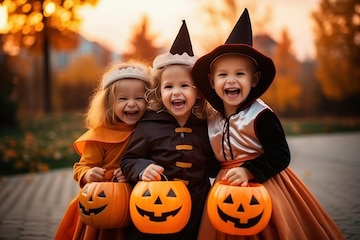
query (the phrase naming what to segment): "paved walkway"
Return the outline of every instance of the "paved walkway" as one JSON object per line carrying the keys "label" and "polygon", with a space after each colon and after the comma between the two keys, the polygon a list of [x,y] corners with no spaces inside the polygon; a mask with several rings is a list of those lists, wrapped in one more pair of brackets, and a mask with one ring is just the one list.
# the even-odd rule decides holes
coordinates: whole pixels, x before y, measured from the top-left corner
{"label": "paved walkway", "polygon": [[[298,174],[314,193],[326,210],[342,230],[346,238],[350,240],[360,239],[360,186],[360,132],[352,133],[287,137],[291,149],[292,157],[291,167]],[[78,192],[78,188],[72,177],[72,170],[68,168],[44,173],[19,175],[0,178],[0,240],[34,239],[38,240],[45,239],[52,239],[66,207],[69,202]]]}

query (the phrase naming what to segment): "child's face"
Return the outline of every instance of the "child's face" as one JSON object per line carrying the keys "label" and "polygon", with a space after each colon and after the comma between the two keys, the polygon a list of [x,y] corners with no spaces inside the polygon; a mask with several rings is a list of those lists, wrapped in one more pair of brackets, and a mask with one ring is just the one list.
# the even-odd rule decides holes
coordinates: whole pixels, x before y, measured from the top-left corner
{"label": "child's face", "polygon": [[161,82],[160,87],[161,99],[165,107],[170,114],[175,117],[180,125],[184,125],[189,117],[191,113],[192,108],[195,104],[198,93],[193,83],[190,72],[183,66],[179,65],[172,65],[166,67],[161,76]]}
{"label": "child's face", "polygon": [[146,89],[145,84],[142,80],[132,79],[121,79],[115,84],[118,84],[116,88],[115,97],[116,97],[114,106],[114,110],[116,115],[120,120],[129,125],[133,125],[137,123],[144,114],[146,110],[146,102],[144,96]]}
{"label": "child's face", "polygon": [[251,88],[256,86],[260,78],[260,72],[256,71],[255,63],[249,58],[245,56],[239,55],[225,55],[216,60],[213,64],[211,69],[211,73],[209,76],[210,84],[215,90],[217,94],[223,101],[226,116],[235,113],[240,104],[244,102],[248,96],[251,90]]}

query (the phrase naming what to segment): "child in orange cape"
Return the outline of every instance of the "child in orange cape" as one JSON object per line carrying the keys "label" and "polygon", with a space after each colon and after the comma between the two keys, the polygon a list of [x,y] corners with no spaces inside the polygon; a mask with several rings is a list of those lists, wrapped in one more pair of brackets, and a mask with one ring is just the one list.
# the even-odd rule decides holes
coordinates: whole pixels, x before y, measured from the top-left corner
{"label": "child in orange cape", "polygon": [[[204,215],[199,233],[199,240],[271,239],[275,240],[284,239],[328,239],[339,240],[344,238],[341,232],[310,191],[305,185],[288,166],[290,161],[290,153],[283,128],[276,114],[259,98],[271,84],[275,76],[275,67],[272,60],[252,47],[252,32],[248,12],[245,10],[225,44],[220,46],[197,60],[193,67],[192,74],[196,85],[203,95],[217,111],[208,121],[208,131],[212,148],[222,167],[215,181],[223,181],[230,185],[237,186],[248,186],[249,182],[255,182],[263,184],[270,196],[272,204],[272,214],[269,222],[261,232],[248,236],[230,235],[214,228],[210,222],[207,214]],[[242,219],[235,217],[229,212],[224,213],[220,211],[225,222],[231,222],[235,228],[246,224],[248,219]],[[224,204],[233,204],[239,213],[244,209],[240,202],[230,201],[224,195]]]}
{"label": "child in orange cape", "polygon": [[[138,62],[127,62],[113,65],[104,74],[101,80],[97,91],[92,97],[89,108],[86,115],[85,124],[89,130],[74,142],[74,147],[81,157],[79,162],[75,163],[73,167],[74,178],[82,189],[86,183],[110,181],[115,176],[118,182],[125,182],[126,179],[122,173],[119,164],[119,159],[125,150],[128,144],[133,131],[137,123],[146,111],[146,107],[145,92],[150,85],[148,67]],[[97,229],[81,222],[78,211],[78,197],[75,197],[69,205],[55,235],[55,239],[63,240],[70,239],[84,239],[88,240],[95,239],[125,239],[124,229]]]}

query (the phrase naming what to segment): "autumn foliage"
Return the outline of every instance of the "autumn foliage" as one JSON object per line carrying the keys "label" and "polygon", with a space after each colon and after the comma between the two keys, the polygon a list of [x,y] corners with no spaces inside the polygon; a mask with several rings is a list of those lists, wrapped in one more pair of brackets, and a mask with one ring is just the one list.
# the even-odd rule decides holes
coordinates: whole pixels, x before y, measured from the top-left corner
{"label": "autumn foliage", "polygon": [[358,0],[322,0],[317,11],[313,13],[313,17],[315,24],[316,48],[318,63],[318,68],[316,74],[324,93],[329,99],[338,100],[342,100],[355,97],[359,103],[360,83],[360,6]]}
{"label": "autumn foliage", "polygon": [[[143,16],[143,17],[139,22],[133,29],[132,35],[129,41],[130,45],[129,50],[123,54],[123,58],[125,61],[130,60],[137,60],[142,61],[147,64],[151,65],[154,58],[159,54],[163,53],[160,48],[156,47],[153,40],[156,36],[150,33],[149,26],[149,20],[147,16]],[[164,50],[164,52],[166,51],[168,50]]]}
{"label": "autumn foliage", "polygon": [[283,113],[290,109],[298,109],[300,106],[300,98],[302,90],[300,85],[298,81],[300,69],[300,65],[298,61],[295,57],[292,50],[291,41],[286,30],[284,30],[282,34],[282,38],[275,49],[273,60],[276,66],[277,72],[275,79],[273,83],[269,89],[262,98],[280,113]]}

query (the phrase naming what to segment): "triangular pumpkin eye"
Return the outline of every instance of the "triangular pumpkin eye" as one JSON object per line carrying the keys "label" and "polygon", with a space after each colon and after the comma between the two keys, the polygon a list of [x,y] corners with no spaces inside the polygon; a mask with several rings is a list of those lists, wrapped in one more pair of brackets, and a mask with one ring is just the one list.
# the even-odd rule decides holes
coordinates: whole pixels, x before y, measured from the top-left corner
{"label": "triangular pumpkin eye", "polygon": [[150,191],[148,190],[150,189],[148,189],[144,192],[143,197],[150,197],[151,195]]}
{"label": "triangular pumpkin eye", "polygon": [[171,187],[167,195],[167,197],[176,197],[176,195],[174,191],[173,191]]}
{"label": "triangular pumpkin eye", "polygon": [[105,198],[106,196],[104,191],[101,191],[98,195],[98,197],[101,197]]}
{"label": "triangular pumpkin eye", "polygon": [[250,203],[250,205],[258,205],[259,203],[257,199],[253,196],[252,197]]}
{"label": "triangular pumpkin eye", "polygon": [[228,196],[224,201],[224,203],[234,204],[233,203],[233,201],[230,193]]}

